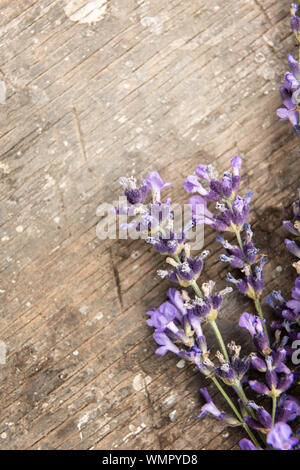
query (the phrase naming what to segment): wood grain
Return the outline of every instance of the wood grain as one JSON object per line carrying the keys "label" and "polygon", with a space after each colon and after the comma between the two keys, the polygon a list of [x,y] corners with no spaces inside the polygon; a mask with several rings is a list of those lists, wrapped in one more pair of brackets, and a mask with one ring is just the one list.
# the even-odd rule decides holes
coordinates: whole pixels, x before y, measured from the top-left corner
{"label": "wood grain", "polygon": [[[132,174],[142,177],[150,170],[157,169],[173,186],[165,192],[178,202],[186,201],[182,186],[184,179],[200,162],[215,164],[220,171],[227,169],[231,157],[238,153],[243,154],[243,192],[250,188],[255,192],[251,219],[254,224],[257,244],[271,258],[267,268],[267,290],[280,286],[285,292],[294,276],[289,257],[283,247],[284,232],[280,221],[291,216],[291,203],[296,197],[299,165],[296,140],[288,124],[279,122],[275,112],[280,102],[278,86],[287,67],[286,54],[296,50],[289,28],[289,5],[273,0],[224,1],[184,0],[112,0],[106,3],[103,13],[93,24],[86,23],[82,11],[74,22],[71,0],[0,0],[0,78],[6,85],[6,101],[0,105],[1,249],[1,282],[0,338],[7,346],[6,364],[0,366],[0,449],[235,449],[241,434],[207,418],[201,422],[196,418],[202,403],[198,389],[206,383],[191,367],[178,368],[176,357],[155,357],[151,330],[145,323],[145,311],[163,301],[168,282],[160,283],[154,274],[164,261],[141,241],[100,241],[96,236],[96,209],[100,203],[114,201],[119,191],[118,177]],[[234,293],[223,308],[221,326],[227,340],[234,335],[246,344],[247,338],[235,325],[242,310],[252,308],[245,299]],[[211,232],[206,231],[206,243],[212,254],[206,266],[205,279],[217,279],[224,286],[225,268],[217,262],[220,251]],[[217,393],[209,386],[217,402],[222,403]],[[90,2],[80,1],[81,8]]]}

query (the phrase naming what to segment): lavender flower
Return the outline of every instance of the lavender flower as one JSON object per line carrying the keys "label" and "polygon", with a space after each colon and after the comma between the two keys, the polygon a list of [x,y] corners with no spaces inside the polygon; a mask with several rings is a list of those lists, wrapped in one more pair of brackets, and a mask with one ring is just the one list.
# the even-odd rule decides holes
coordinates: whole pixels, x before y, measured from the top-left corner
{"label": "lavender flower", "polygon": [[[138,188],[136,179],[132,177],[128,178],[124,177],[120,178],[120,184],[123,186],[127,204],[119,206],[115,208],[116,213],[120,215],[126,215],[130,217],[136,217],[129,223],[123,224],[122,228],[132,227],[138,232],[145,232],[147,235],[150,229],[152,235],[162,236],[166,228],[168,237],[174,243],[178,240],[179,244],[183,234],[176,234],[170,228],[172,225],[172,216],[170,211],[171,199],[167,199],[161,203],[161,190],[168,187],[171,183],[164,183],[157,172],[150,172],[145,179]],[[152,201],[145,205],[149,190],[152,196]],[[159,251],[160,245],[158,242],[156,245]]]}
{"label": "lavender flower", "polygon": [[203,322],[215,321],[218,317],[218,313],[221,307],[224,295],[232,291],[232,288],[227,288],[217,293],[213,293],[213,291],[215,284],[212,280],[207,283],[204,283],[201,288],[203,295],[202,297],[196,297],[192,300],[191,298],[185,305],[189,313],[201,319],[202,323]]}
{"label": "lavender flower", "polygon": [[[300,199],[293,203],[293,207],[294,217],[293,221],[283,221],[283,225],[287,231],[288,231],[293,235],[300,238]],[[296,242],[286,238],[285,243],[287,248],[296,258],[300,259],[300,249]],[[300,261],[293,264],[299,275],[300,273]],[[300,189],[298,189],[299,195],[300,197]]]}
{"label": "lavender flower", "polygon": [[298,39],[298,35],[300,31],[300,19],[297,15],[298,8],[298,4],[296,3],[292,3],[291,6],[291,18],[290,23],[292,31],[295,33],[297,39]]}
{"label": "lavender flower", "polygon": [[[284,348],[276,343],[271,347],[268,339],[264,332],[262,323],[259,317],[251,315],[246,312],[241,315],[239,322],[239,325],[250,333],[258,354],[252,354],[251,360],[251,364],[253,368],[262,373],[264,373],[264,383],[256,380],[249,380],[249,386],[259,394],[268,396],[276,399],[292,385],[294,377],[289,368],[285,365],[286,357],[286,352]],[[278,374],[285,374],[280,379]]]}
{"label": "lavender flower", "polygon": [[[180,292],[175,289],[169,289],[168,292],[169,301],[165,302],[157,309],[153,309],[147,312],[147,316],[151,317],[147,320],[147,324],[155,328],[153,337],[160,347],[156,350],[156,354],[163,355],[170,351],[181,357],[189,357],[185,354],[191,351],[189,350],[194,347],[198,348],[200,356],[207,353],[205,338],[202,331],[200,319],[193,318],[191,319],[185,306]],[[196,357],[194,362],[197,362]]]}
{"label": "lavender flower", "polygon": [[210,252],[206,251],[202,252],[199,256],[191,257],[188,245],[185,245],[179,256],[177,260],[169,257],[166,260],[167,263],[173,267],[173,269],[169,271],[158,271],[158,273],[162,278],[166,277],[173,282],[177,283],[183,287],[187,287],[194,284],[198,279],[202,271],[204,264],[204,260]]}
{"label": "lavender flower", "polygon": [[278,319],[271,323],[271,327],[276,330],[280,330],[284,332],[285,338],[285,342],[284,347],[289,357],[291,356],[294,351],[292,347],[294,341],[300,338],[299,324],[300,320],[300,277],[297,277],[292,291],[292,299],[286,301],[280,291],[273,291],[272,295],[267,297],[266,301],[273,309]]}
{"label": "lavender flower", "polygon": [[298,438],[292,436],[293,432],[289,425],[285,423],[279,422],[274,426],[268,434],[267,439],[267,443],[273,446],[274,449],[283,450],[290,450],[297,445],[299,441]]}
{"label": "lavender flower", "polygon": [[199,416],[197,417],[202,418],[204,417],[208,414],[212,416],[218,420],[219,421],[221,421],[230,426],[239,426],[241,425],[240,421],[228,414],[224,412],[219,410],[215,404],[213,402],[208,392],[207,388],[201,388],[200,391],[207,403],[201,407],[201,412]]}
{"label": "lavender flower", "polygon": [[249,451],[254,450],[261,450],[263,449],[256,447],[249,439],[243,438],[239,443],[241,450],[245,450]]}
{"label": "lavender flower", "polygon": [[[264,356],[268,356],[271,352],[269,340],[263,329],[263,324],[260,318],[257,316],[244,312],[241,316],[239,322],[239,326],[247,330],[250,334],[254,343],[256,350]],[[253,365],[257,364],[257,370],[266,370],[266,366],[261,364],[258,360],[255,363],[253,359],[252,361]]]}
{"label": "lavender flower", "polygon": [[[221,181],[217,180],[217,175],[212,166],[200,165],[196,168],[195,174],[187,177],[184,187],[187,192],[192,193],[196,192],[205,197],[208,201],[219,202],[224,198],[229,199],[229,198],[233,199],[239,188],[240,182],[239,170],[241,166],[241,157],[237,156],[231,160],[232,166],[232,173],[226,171]],[[205,181],[208,185],[208,189],[205,189],[202,185],[201,180]]]}
{"label": "lavender flower", "polygon": [[[273,447],[273,449],[280,450],[292,450],[299,443],[299,439],[293,436],[293,432],[289,425],[280,421],[279,423],[275,424],[273,428],[268,432],[267,437],[267,444]],[[242,439],[239,444],[242,450],[261,450],[261,448],[254,445],[250,440],[246,439]]]}
{"label": "lavender flower", "polygon": [[254,272],[250,269],[249,264],[245,266],[242,271],[245,277],[237,279],[233,277],[231,273],[228,273],[227,280],[235,285],[238,290],[243,294],[254,300],[259,298],[263,292],[264,286],[263,266],[267,261],[265,257],[262,257],[259,262],[260,263],[254,267]]}
{"label": "lavender flower", "polygon": [[[294,57],[289,54],[288,57],[288,63],[291,71],[285,74],[283,83],[280,87],[280,93],[285,107],[277,109],[277,114],[280,119],[290,121],[297,136],[300,137],[299,113],[300,95],[300,69],[298,63]],[[300,44],[300,36],[299,32],[300,20],[296,13],[297,13],[298,5],[293,2],[291,9],[291,13],[292,17],[290,22],[292,31],[293,31],[299,44]]]}
{"label": "lavender flower", "polygon": [[136,179],[132,177],[130,178],[122,178],[120,179],[120,183],[124,188],[125,195],[129,204],[139,204],[144,202],[147,196],[148,191],[148,187],[146,181],[143,181],[143,182],[140,187],[136,187]]}
{"label": "lavender flower", "polygon": [[236,345],[233,340],[228,346],[229,351],[230,351],[228,360],[225,360],[222,354],[218,353],[217,355],[220,362],[220,366],[216,367],[215,371],[215,375],[219,378],[226,384],[232,386],[239,386],[248,371],[250,364],[250,357],[246,356],[243,358],[240,357],[240,353],[241,347]]}
{"label": "lavender flower", "polygon": [[[231,232],[235,233],[239,245],[234,245],[227,240],[220,233],[217,237],[217,241],[221,243],[225,250],[225,254],[221,255],[220,260],[229,264],[233,267],[240,269],[243,274],[242,278],[236,279],[229,273],[228,280],[234,284],[238,290],[254,300],[259,298],[263,290],[264,286],[263,267],[266,262],[265,256],[258,259],[259,250],[254,246],[253,239],[253,234],[250,224],[246,223],[249,213],[249,204],[253,193],[249,190],[245,198],[240,197],[237,193],[240,187],[240,170],[242,162],[241,157],[237,156],[231,160],[232,168],[232,173],[226,172],[221,180],[217,180],[216,174],[214,170],[211,166],[199,165],[194,175],[190,176],[186,181],[185,188],[187,192],[197,192],[202,196],[193,196],[189,201],[194,219],[195,224],[205,223],[220,232]],[[207,205],[210,200],[218,203],[216,205],[217,215],[208,210]],[[204,209],[200,215],[197,215],[197,205],[201,205]],[[244,235],[243,240],[240,234],[244,231]],[[204,185],[209,185],[209,189],[205,189]]]}

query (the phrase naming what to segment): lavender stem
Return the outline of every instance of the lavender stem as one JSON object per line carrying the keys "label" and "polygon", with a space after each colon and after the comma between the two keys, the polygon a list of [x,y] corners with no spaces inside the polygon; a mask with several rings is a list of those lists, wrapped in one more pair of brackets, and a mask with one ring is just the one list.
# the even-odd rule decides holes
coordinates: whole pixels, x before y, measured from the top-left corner
{"label": "lavender stem", "polygon": [[255,446],[259,448],[260,448],[260,445],[256,439],[252,432],[248,426],[244,421],[243,418],[230,398],[225,391],[221,385],[215,377],[211,377],[211,379],[227,402],[239,420]]}
{"label": "lavender stem", "polygon": [[225,345],[220,331],[215,320],[209,322],[213,330],[217,340],[219,344],[223,354],[227,362],[228,361],[229,363],[229,359],[226,347]]}

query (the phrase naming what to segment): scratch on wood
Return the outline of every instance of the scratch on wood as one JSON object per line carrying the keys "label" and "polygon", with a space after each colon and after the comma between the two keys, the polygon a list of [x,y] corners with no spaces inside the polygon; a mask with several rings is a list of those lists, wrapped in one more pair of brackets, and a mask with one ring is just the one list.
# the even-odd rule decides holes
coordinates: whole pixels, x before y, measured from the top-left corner
{"label": "scratch on wood", "polygon": [[115,281],[117,290],[120,307],[123,308],[123,300],[122,295],[120,278],[118,270],[114,260],[113,252],[111,248],[109,249],[110,253],[111,263]]}
{"label": "scratch on wood", "polygon": [[149,415],[151,419],[151,426],[154,433],[157,439],[159,450],[163,450],[163,446],[161,440],[161,438],[159,434],[156,429],[155,420],[155,411],[153,405],[148,388],[147,383],[147,382],[144,378],[144,383],[145,393],[147,400],[148,405]]}
{"label": "scratch on wood", "polygon": [[61,208],[63,212],[68,230],[69,239],[70,237],[71,239],[72,234],[69,223],[68,219],[67,212],[65,205],[64,198],[62,191],[58,184],[56,184],[57,189],[60,201]]}
{"label": "scratch on wood", "polygon": [[268,23],[272,26],[273,26],[270,18],[266,10],[260,3],[258,0],[254,0],[255,5],[256,5],[263,15]]}
{"label": "scratch on wood", "polygon": [[74,115],[78,137],[82,153],[85,161],[88,163],[87,155],[85,146],[84,139],[82,131],[80,122],[76,108],[73,105],[72,111]]}

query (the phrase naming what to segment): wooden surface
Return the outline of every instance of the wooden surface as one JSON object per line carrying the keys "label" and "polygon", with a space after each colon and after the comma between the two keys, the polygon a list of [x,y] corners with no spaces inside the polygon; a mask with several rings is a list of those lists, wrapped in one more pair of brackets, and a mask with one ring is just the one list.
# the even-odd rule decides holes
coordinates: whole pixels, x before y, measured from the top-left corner
{"label": "wooden surface", "polygon": [[[149,170],[158,170],[165,179],[175,184],[165,192],[178,202],[187,200],[182,187],[184,179],[200,162],[215,164],[221,172],[228,167],[230,158],[239,152],[243,157],[243,195],[250,187],[254,192],[251,219],[254,223],[256,244],[271,258],[266,268],[267,294],[273,286],[285,289],[294,276],[289,256],[283,247],[284,232],[280,221],[289,217],[298,184],[297,141],[287,123],[280,123],[275,113],[280,101],[278,86],[287,67],[286,54],[297,50],[289,28],[289,2],[270,0],[112,0],[108,1],[0,0],[1,239],[0,394],[0,449],[235,449],[241,433],[209,419],[196,419],[202,402],[198,388],[208,384],[190,367],[178,368],[176,357],[159,358],[153,354],[155,348],[151,330],[145,323],[145,311],[163,301],[168,282],[160,283],[154,272],[164,264],[162,258],[141,241],[100,242],[96,236],[96,209],[100,203],[114,201],[119,190],[118,178],[123,175],[144,177]],[[248,336],[236,328],[236,321],[243,310],[253,308],[235,292],[226,302],[220,326],[228,340],[234,335],[245,344]],[[212,254],[207,263],[204,279],[217,279],[224,286],[225,267],[216,261],[221,249],[214,241],[214,235],[206,230],[206,243]],[[217,402],[222,403],[215,391],[209,386]]]}

